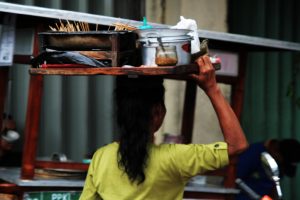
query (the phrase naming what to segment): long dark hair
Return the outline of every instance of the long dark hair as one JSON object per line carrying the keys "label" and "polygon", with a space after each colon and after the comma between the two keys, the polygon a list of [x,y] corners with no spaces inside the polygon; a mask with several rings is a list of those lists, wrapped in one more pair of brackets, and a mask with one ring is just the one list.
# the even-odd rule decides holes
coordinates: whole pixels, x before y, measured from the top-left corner
{"label": "long dark hair", "polygon": [[162,78],[156,77],[149,77],[129,78],[125,76],[117,77],[115,94],[117,123],[118,123],[120,134],[120,142],[118,152],[118,161],[119,167],[121,167],[128,176],[131,182],[137,182],[137,184],[143,183],[146,177],[144,171],[147,165],[148,153],[148,147],[151,142],[152,138],[150,131],[150,128],[152,120],[152,110],[153,106],[164,102],[164,90]]}

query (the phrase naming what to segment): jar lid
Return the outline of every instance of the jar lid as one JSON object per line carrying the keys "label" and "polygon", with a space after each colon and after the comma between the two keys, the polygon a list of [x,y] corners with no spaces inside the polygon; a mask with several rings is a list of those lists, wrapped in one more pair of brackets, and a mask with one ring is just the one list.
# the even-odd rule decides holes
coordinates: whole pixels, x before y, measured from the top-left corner
{"label": "jar lid", "polygon": [[133,30],[140,36],[138,37],[144,38],[161,37],[167,37],[182,36],[187,35],[187,34],[192,31],[188,29],[180,29],[162,28],[153,28],[149,29],[141,29]]}
{"label": "jar lid", "polygon": [[190,41],[194,38],[192,36],[186,35],[182,35],[184,36],[179,36],[165,37],[157,38],[159,37],[153,38],[143,38],[139,39],[140,42],[151,43],[157,43],[161,42],[164,43],[181,42]]}

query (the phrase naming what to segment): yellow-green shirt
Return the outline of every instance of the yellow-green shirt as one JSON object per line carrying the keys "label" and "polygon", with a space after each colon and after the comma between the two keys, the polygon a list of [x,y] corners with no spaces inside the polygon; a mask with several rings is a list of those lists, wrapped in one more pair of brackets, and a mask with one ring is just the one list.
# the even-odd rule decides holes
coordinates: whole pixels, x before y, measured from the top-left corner
{"label": "yellow-green shirt", "polygon": [[118,143],[114,142],[101,148],[96,151],[90,164],[83,191],[79,200],[96,200],[100,199],[109,200],[178,200],[183,198],[184,187],[189,179],[194,176],[210,170],[221,168],[228,164],[227,144],[223,142],[203,145],[204,144],[191,144],[187,145],[181,144],[172,144],[152,145],[149,152],[149,157],[145,171],[146,178],[144,182],[138,185],[130,182],[127,175],[118,167],[117,160]]}

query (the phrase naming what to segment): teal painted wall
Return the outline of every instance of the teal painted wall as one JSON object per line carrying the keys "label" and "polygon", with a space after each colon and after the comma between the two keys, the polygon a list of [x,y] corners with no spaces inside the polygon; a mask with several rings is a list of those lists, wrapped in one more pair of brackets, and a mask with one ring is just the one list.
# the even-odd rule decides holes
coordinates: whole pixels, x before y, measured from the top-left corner
{"label": "teal painted wall", "polygon": [[[300,140],[300,106],[296,103],[300,96],[300,52],[258,52],[249,54],[247,66],[246,78],[245,99],[243,107],[242,120],[242,125],[250,142],[258,141],[270,138],[295,138]],[[269,38],[296,42],[300,42],[300,15],[299,17],[300,2],[296,0],[229,0],[228,8],[229,12],[228,20],[229,24],[229,32],[235,33]],[[282,183],[284,198],[289,200],[296,199],[300,199],[300,191],[296,189],[300,184],[300,173],[298,169],[296,178],[284,178]]]}

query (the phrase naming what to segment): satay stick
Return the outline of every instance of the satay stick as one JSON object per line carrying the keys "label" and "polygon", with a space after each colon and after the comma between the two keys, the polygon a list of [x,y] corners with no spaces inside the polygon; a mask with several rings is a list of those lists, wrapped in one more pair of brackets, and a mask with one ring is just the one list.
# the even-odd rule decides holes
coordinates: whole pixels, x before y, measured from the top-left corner
{"label": "satay stick", "polygon": [[49,28],[53,31],[57,31],[56,28],[54,28],[49,25]]}
{"label": "satay stick", "polygon": [[89,25],[86,21],[85,25],[86,23],[86,30],[89,31]]}
{"label": "satay stick", "polygon": [[85,31],[84,23],[82,22],[80,22],[82,30],[83,31]]}
{"label": "satay stick", "polygon": [[60,28],[59,27],[57,23],[55,23],[57,30],[59,31]]}

